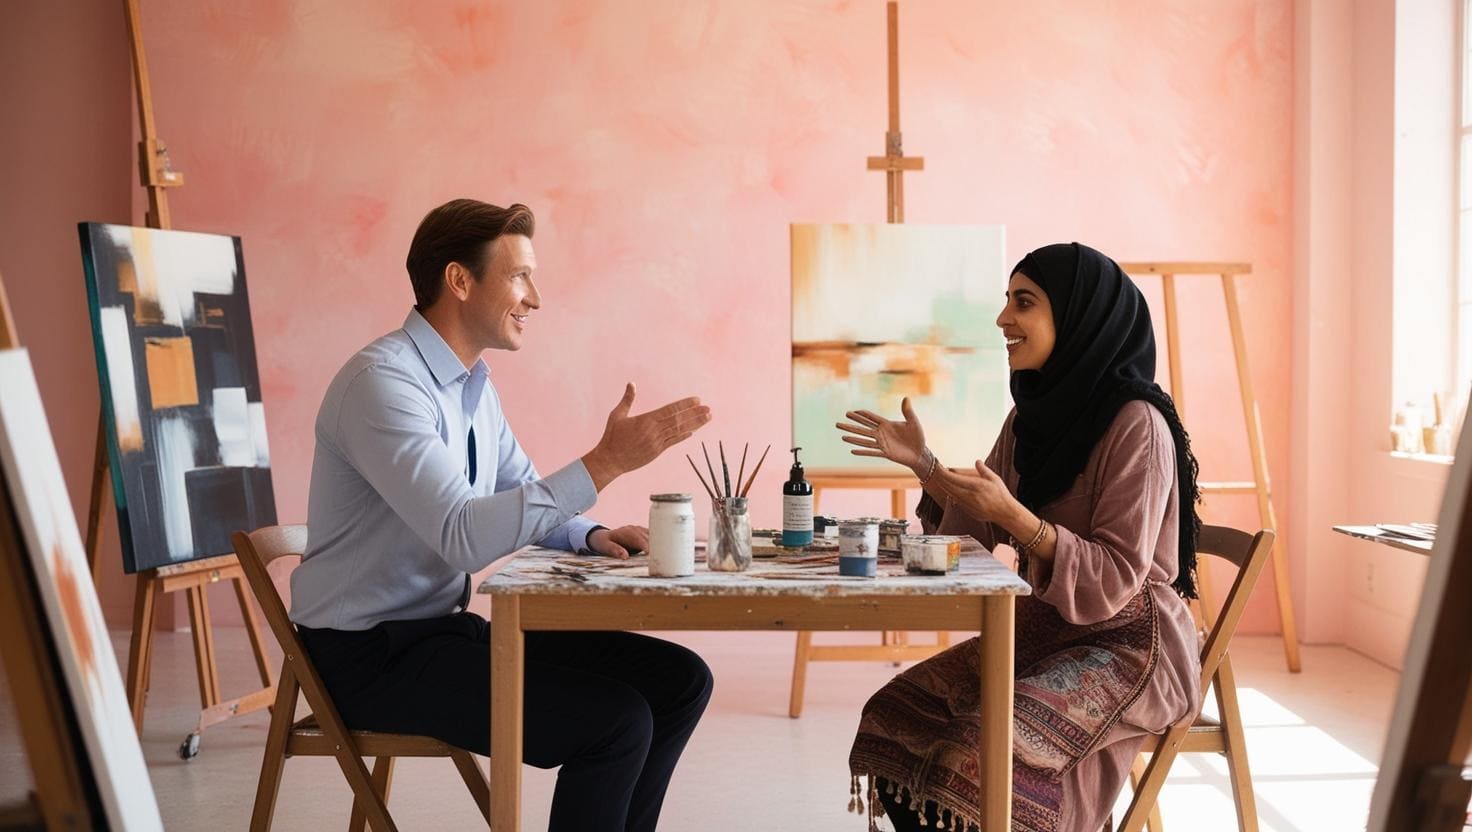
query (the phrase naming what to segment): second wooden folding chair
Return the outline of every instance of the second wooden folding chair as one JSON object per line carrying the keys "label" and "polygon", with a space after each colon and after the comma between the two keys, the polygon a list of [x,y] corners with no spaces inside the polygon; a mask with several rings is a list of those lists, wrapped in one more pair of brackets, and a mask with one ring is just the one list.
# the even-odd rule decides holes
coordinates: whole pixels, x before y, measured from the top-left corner
{"label": "second wooden folding chair", "polygon": [[[1272,552],[1275,533],[1266,529],[1254,535],[1226,527],[1202,526],[1197,553],[1218,556],[1238,566],[1238,574],[1202,650],[1200,687],[1204,700],[1209,686],[1215,693],[1220,719],[1213,720],[1203,715],[1176,725],[1145,747],[1132,772],[1135,794],[1119,828],[1120,832],[1138,832],[1147,825],[1152,832],[1165,832],[1155,803],[1172,765],[1180,753],[1211,752],[1226,756],[1240,832],[1257,832],[1257,813],[1246,752],[1245,739],[1228,647],[1259,577]],[[1150,754],[1147,764],[1143,754]]]}

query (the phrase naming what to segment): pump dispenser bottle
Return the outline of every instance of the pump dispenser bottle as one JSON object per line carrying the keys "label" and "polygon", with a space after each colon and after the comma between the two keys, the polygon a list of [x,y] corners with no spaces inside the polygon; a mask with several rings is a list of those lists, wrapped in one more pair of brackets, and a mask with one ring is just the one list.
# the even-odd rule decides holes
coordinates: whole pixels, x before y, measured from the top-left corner
{"label": "pump dispenser bottle", "polygon": [[790,470],[789,479],[783,484],[783,517],[782,546],[787,547],[798,547],[810,545],[813,539],[813,490],[811,484],[805,479],[803,467],[797,456],[801,448],[793,448],[794,463]]}

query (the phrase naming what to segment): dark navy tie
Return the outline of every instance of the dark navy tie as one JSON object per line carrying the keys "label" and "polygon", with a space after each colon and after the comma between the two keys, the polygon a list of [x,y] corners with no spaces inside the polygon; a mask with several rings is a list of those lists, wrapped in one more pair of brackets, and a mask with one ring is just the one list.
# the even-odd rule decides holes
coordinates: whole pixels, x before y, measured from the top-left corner
{"label": "dark navy tie", "polygon": [[468,470],[468,480],[471,485],[475,484],[477,476],[477,460],[476,443],[473,425],[469,430],[467,444]]}
{"label": "dark navy tie", "polygon": [[[473,426],[468,431],[467,446],[467,470],[469,483],[473,486],[477,477],[476,444]],[[466,573],[460,600],[456,607],[455,612],[465,611],[468,607],[472,592],[472,584],[471,575]]]}

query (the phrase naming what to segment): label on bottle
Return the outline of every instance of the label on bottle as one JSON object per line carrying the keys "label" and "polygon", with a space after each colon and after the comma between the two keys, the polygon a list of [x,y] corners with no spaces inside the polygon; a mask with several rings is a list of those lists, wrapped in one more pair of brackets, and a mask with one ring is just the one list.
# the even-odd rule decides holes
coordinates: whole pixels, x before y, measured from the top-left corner
{"label": "label on bottle", "polygon": [[783,497],[783,529],[782,542],[784,546],[803,546],[811,543],[813,534],[813,497],[809,495]]}

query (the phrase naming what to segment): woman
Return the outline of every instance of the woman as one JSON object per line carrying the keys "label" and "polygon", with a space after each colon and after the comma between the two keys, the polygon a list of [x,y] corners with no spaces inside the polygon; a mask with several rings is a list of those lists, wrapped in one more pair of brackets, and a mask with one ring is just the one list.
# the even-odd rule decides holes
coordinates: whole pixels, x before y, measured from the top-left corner
{"label": "woman", "polygon": [[[856,455],[886,458],[912,468],[926,491],[917,510],[926,533],[971,535],[1005,562],[1015,553],[1034,594],[1019,599],[1016,614],[1013,828],[1017,830],[1091,832],[1101,829],[1146,737],[1192,715],[1199,701],[1199,638],[1185,599],[1195,598],[1196,464],[1171,398],[1154,382],[1155,350],[1150,316],[1142,294],[1112,259],[1077,243],[1046,246],[1027,255],[1011,274],[1005,307],[996,322],[1007,342],[1014,406],[987,461],[965,470],[947,469],[925,446],[923,429],[906,399],[900,422],[865,411],[851,412],[839,426]],[[979,733],[978,649],[974,638],[901,673],[867,702],[850,758],[857,810],[864,811],[857,778],[868,777],[870,813],[890,815],[896,830],[975,828],[978,791],[974,762]]]}

